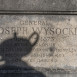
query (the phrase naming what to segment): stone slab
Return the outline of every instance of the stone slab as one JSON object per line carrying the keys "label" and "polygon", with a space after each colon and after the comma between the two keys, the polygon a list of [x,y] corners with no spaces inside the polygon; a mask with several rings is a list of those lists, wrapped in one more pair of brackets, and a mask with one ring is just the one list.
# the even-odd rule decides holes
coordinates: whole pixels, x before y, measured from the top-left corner
{"label": "stone slab", "polygon": [[0,10],[9,10],[7,11],[11,10],[18,11],[16,10],[23,11],[77,11],[77,0],[0,0]]}
{"label": "stone slab", "polygon": [[[0,56],[1,58],[0,65],[6,65],[6,64],[18,66],[25,67],[26,65],[26,63],[31,67],[35,68],[37,70],[40,68],[43,73],[47,72],[47,75],[51,75],[51,73],[77,73],[77,39],[77,24],[76,19],[77,21],[77,16],[69,15],[60,15],[62,16],[56,15],[0,15]],[[14,35],[15,31],[17,34]],[[17,41],[14,40],[18,39],[17,40]],[[22,41],[25,40],[24,42]],[[19,40],[21,41],[18,41]],[[28,44],[25,44],[26,43]],[[26,49],[28,50],[25,50]]]}

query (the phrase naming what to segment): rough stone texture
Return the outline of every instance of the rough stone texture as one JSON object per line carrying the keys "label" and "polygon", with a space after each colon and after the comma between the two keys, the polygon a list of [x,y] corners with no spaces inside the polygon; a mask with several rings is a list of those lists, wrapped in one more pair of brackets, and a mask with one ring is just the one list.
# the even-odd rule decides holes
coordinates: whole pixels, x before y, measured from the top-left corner
{"label": "rough stone texture", "polygon": [[0,0],[0,10],[18,10],[31,11],[77,11],[77,0]]}
{"label": "rough stone texture", "polygon": [[[48,16],[50,15],[44,16],[45,15],[41,16],[36,15],[30,16],[13,16],[7,15],[9,16],[1,15],[0,16],[0,44],[7,39],[12,38],[13,38],[13,34],[11,32],[10,27],[27,27],[29,28],[28,32],[29,30],[28,34],[22,34],[22,31],[19,32],[18,37],[23,37],[25,38],[32,34],[31,30],[33,30],[29,27],[33,27],[37,30],[36,31],[40,33],[40,38],[41,37],[45,37],[44,39],[43,41],[39,40],[38,44],[35,47],[33,51],[32,49],[32,53],[31,53],[26,57],[25,55],[22,59],[22,61],[29,64],[29,66],[33,67],[37,70],[41,71],[42,72],[48,77],[67,77],[77,77],[75,74],[59,74],[59,73],[66,73],[66,72],[73,73],[77,73],[77,51],[77,44],[76,40],[77,36],[77,24],[76,19],[77,21],[77,16]],[[34,12],[43,11],[77,11],[77,0],[0,0],[0,10],[6,10],[23,11],[36,11]],[[50,34],[46,35],[45,34],[45,33],[40,32],[41,30],[42,29],[38,30],[37,27],[41,28],[42,27],[48,28],[46,27],[53,28],[59,28],[64,29],[62,28],[67,28],[65,34],[69,34],[67,35],[63,35],[62,33],[58,35],[53,35],[53,38],[50,33],[51,32],[47,32]],[[42,21],[44,20],[45,22],[48,21],[48,24],[42,25],[43,24],[39,25],[38,24],[34,25],[29,25],[23,24],[25,20],[36,21]],[[0,65],[5,65],[5,61],[1,55],[0,58]],[[50,58],[49,56],[41,57],[43,56],[39,57],[43,54],[50,54]],[[22,62],[21,63],[17,63],[16,65],[25,66]],[[8,34],[8,30],[5,28],[9,26],[10,34]],[[34,54],[38,54],[40,55],[36,57],[32,56]],[[38,46],[39,43],[44,44],[43,46]],[[49,40],[45,38],[47,38],[48,37],[52,37]],[[22,26],[20,25],[20,21],[22,21]],[[5,32],[2,35],[2,31]],[[69,31],[71,33],[68,33],[68,29]],[[52,44],[55,43],[55,46]],[[32,58],[32,62],[30,61]],[[53,32],[52,29],[51,31]],[[48,46],[45,45],[47,45],[48,43]],[[48,60],[49,58],[49,62]],[[54,70],[54,72],[52,71]],[[57,70],[58,72],[56,72]],[[4,31],[3,30],[4,28]],[[46,41],[47,40],[49,41]],[[42,50],[39,50],[40,49]],[[43,60],[45,61],[42,61]]]}
{"label": "rough stone texture", "polygon": [[[6,65],[7,62],[11,64],[19,66],[24,67],[26,66],[26,63],[30,65],[28,66],[34,67],[38,67],[47,69],[45,71],[51,74],[54,68],[55,69],[59,71],[58,73],[72,72],[75,73],[77,72],[77,40],[77,24],[76,19],[77,21],[77,16],[66,16],[48,15],[10,15],[0,15],[0,47],[3,47],[2,45],[5,45],[4,47],[4,53],[1,51],[0,50],[0,54],[2,58],[0,64],[1,65]],[[13,32],[17,32],[18,33],[17,38],[25,38],[25,41],[27,38],[30,43],[31,43],[37,38],[33,37],[32,40],[29,40],[29,38],[28,38],[34,31],[38,33],[39,35],[39,40],[32,50],[30,51],[28,55],[23,52],[25,56],[20,56],[20,58],[16,58],[19,57],[19,52],[20,54],[23,51],[15,49],[15,46],[12,50],[12,51],[10,50],[11,46],[10,44],[10,49],[8,45],[8,50],[6,49],[5,41],[9,42],[7,41],[11,38],[14,39]],[[16,62],[12,61],[13,59],[15,58],[19,60]],[[7,58],[9,56],[12,63],[9,62],[9,60]],[[20,43],[17,44],[17,48],[19,48]],[[11,56],[14,51],[14,57],[14,58]],[[7,52],[8,54],[8,56],[4,56]],[[18,56],[15,57],[16,54],[17,55],[18,54]],[[24,45],[21,47],[24,48]],[[10,52],[10,56],[9,54],[8,52]],[[21,63],[20,60],[18,59],[21,59]],[[25,49],[24,51],[26,52]],[[23,28],[24,26],[24,30]],[[63,71],[60,71],[61,70]]]}

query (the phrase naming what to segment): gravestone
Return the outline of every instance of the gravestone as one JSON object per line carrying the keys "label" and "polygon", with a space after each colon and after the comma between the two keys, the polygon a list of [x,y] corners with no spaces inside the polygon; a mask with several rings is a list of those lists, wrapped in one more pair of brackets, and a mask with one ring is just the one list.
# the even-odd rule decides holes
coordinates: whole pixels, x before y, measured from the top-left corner
{"label": "gravestone", "polygon": [[[77,72],[77,21],[76,23],[77,17],[77,1],[75,0],[74,1],[70,0],[38,0],[40,1],[36,0],[9,0],[3,1],[5,0],[0,0],[0,61],[0,72],[2,77],[7,76],[17,76],[18,73],[18,77],[36,77],[34,76],[41,77],[52,77],[59,76],[57,77],[64,76],[64,77],[68,74],[67,73],[69,74],[68,77],[73,76],[74,76]],[[6,74],[9,73],[8,75]],[[15,72],[16,74],[14,74]],[[71,74],[72,72],[72,76]],[[74,72],[75,74],[73,74]]]}

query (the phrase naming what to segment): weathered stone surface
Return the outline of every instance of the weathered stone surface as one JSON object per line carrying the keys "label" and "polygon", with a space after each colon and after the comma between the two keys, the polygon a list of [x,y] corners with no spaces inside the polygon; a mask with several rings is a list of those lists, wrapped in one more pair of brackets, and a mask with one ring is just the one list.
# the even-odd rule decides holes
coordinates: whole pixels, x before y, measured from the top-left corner
{"label": "weathered stone surface", "polygon": [[[42,71],[40,72],[46,75],[46,77],[67,77],[65,76],[72,77],[76,77],[77,69],[77,41],[77,24],[76,19],[77,21],[77,16],[67,16],[47,15],[29,15],[31,16],[23,15],[17,15],[19,16],[13,15],[0,15],[0,61],[0,68],[1,68],[6,65],[10,65],[22,67],[28,67],[37,70]],[[17,14],[20,10],[21,12],[19,13],[32,12],[36,12],[47,11],[51,12],[52,11],[77,11],[77,0],[0,0],[0,13],[5,13],[6,10],[8,12],[6,13],[18,11]],[[33,34],[34,30],[36,33],[34,33],[40,36],[37,38],[36,38],[37,36],[30,39],[29,38]],[[16,39],[18,40],[22,39],[22,40],[21,43],[19,40],[16,44],[15,38]],[[29,45],[27,50],[27,47],[25,53],[25,45]],[[73,13],[69,12],[66,14],[77,14],[76,12]],[[60,74],[61,73],[76,73],[74,74]],[[26,40],[28,44],[22,44],[26,42],[22,42],[22,41]],[[18,33],[14,35],[13,34],[14,32]],[[65,14],[65,12],[62,12],[62,14]],[[15,44],[13,49],[13,45],[15,42]],[[30,46],[34,44],[34,47]],[[59,12],[57,13],[61,14],[61,12]],[[28,50],[29,53],[26,53]],[[38,41],[34,41],[37,40],[38,38]],[[54,12],[53,12],[54,14],[56,13]],[[13,40],[13,41],[11,40],[12,38]],[[22,51],[23,49],[24,51]],[[1,73],[1,69],[0,71]],[[56,74],[57,72],[58,74]]]}
{"label": "weathered stone surface", "polygon": [[[52,69],[59,69],[64,70],[62,71],[59,70],[59,72],[64,72],[64,71],[69,72],[77,72],[77,38],[77,24],[76,19],[77,21],[77,16],[71,16],[63,15],[65,16],[49,15],[27,15],[10,15],[0,15],[0,48],[3,49],[3,53],[0,49],[1,58],[2,57],[1,65],[11,64],[23,67],[25,67],[27,62],[30,66],[35,67],[37,67],[46,68],[52,71]],[[29,47],[28,47],[29,49],[31,45],[32,44],[36,46],[30,48],[33,48],[29,50],[31,52],[26,54],[25,51],[26,53],[27,52],[24,48],[24,46],[26,42],[19,42],[15,43],[15,38],[16,40],[17,38],[19,39],[20,37],[26,41],[26,40],[29,41],[27,45],[28,45],[29,43]],[[29,36],[31,36],[33,32],[36,32],[39,36],[40,37],[36,38],[37,36],[32,37],[30,41]],[[38,38],[38,41],[36,45],[34,44],[33,44]],[[13,46],[14,42],[15,44],[14,49],[10,46]],[[17,37],[16,34],[14,37],[13,34],[15,32],[17,33]],[[13,41],[9,39],[12,38],[13,40]],[[24,49],[24,53],[22,50]],[[21,59],[21,63],[20,61],[19,59]],[[21,48],[22,46],[22,49],[18,49]],[[16,61],[16,62],[14,61],[15,59]],[[11,44],[13,45],[10,45]],[[11,55],[13,56],[10,56]],[[9,58],[11,59],[8,59]]]}
{"label": "weathered stone surface", "polygon": [[0,10],[18,10],[31,11],[77,11],[77,0],[0,0]]}

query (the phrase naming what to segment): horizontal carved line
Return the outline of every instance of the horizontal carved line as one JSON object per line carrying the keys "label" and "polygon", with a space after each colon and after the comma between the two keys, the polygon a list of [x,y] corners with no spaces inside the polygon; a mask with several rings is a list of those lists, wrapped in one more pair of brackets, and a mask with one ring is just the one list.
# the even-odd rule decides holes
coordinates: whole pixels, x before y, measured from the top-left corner
{"label": "horizontal carved line", "polygon": [[77,15],[77,11],[30,11],[18,10],[0,10],[0,14],[6,14],[6,15],[10,14],[13,15],[11,14],[17,15],[21,15],[19,14],[23,15],[21,14],[28,15]]}

